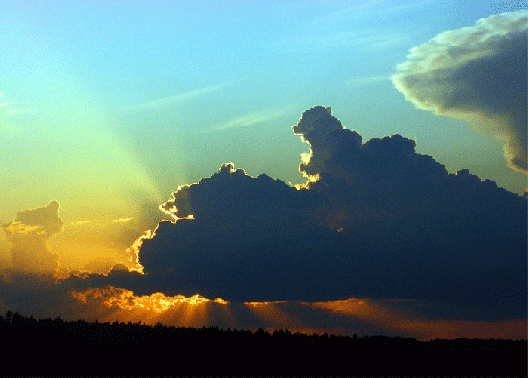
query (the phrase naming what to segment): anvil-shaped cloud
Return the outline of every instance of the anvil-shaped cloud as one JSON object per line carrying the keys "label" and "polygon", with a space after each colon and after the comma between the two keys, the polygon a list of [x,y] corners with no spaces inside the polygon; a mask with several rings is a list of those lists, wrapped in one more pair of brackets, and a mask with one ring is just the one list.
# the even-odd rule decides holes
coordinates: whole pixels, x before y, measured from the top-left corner
{"label": "anvil-shaped cloud", "polygon": [[528,23],[528,11],[523,10],[491,16],[480,20],[474,26],[445,32],[425,43],[411,49],[406,61],[398,67],[399,73],[393,77],[394,84],[405,96],[419,108],[432,111],[439,114],[467,120],[475,129],[490,133],[504,143],[504,153],[510,167],[524,173],[528,173],[527,159],[527,69]]}

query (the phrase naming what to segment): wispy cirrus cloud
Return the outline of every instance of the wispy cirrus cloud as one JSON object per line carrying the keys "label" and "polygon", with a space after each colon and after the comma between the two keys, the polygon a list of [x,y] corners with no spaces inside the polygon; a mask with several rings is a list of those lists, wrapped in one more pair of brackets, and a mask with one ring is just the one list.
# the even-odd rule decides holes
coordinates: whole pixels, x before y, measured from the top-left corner
{"label": "wispy cirrus cloud", "polygon": [[294,110],[291,106],[277,110],[265,109],[248,114],[244,115],[234,118],[215,127],[208,131],[220,131],[229,129],[247,127],[252,126],[256,124],[269,121],[280,117],[290,113]]}
{"label": "wispy cirrus cloud", "polygon": [[411,39],[406,33],[383,33],[375,29],[363,29],[365,30],[343,31],[338,31],[307,35],[305,34],[291,38],[283,39],[279,43],[282,47],[293,50],[311,51],[325,49],[331,49],[348,48],[360,46],[364,46],[373,50],[384,50],[405,45]]}
{"label": "wispy cirrus cloud", "polygon": [[[332,3],[334,4],[333,11],[325,14],[314,21],[317,23],[326,23],[345,22],[354,19],[359,19],[371,16],[375,16],[378,17],[383,14],[391,14],[405,12],[437,2],[437,0],[400,1],[376,0],[371,0],[367,1],[351,1],[345,2],[339,1]],[[318,3],[319,7],[325,4],[322,2]]]}
{"label": "wispy cirrus cloud", "polygon": [[365,1],[351,0],[333,0],[329,1],[323,0],[315,0],[311,1],[297,1],[285,3],[281,3],[277,8],[281,14],[295,13],[297,15],[300,13],[305,13],[310,16],[305,19],[305,24],[314,26],[331,24],[336,25],[354,20],[364,20],[369,17],[378,18],[381,16],[407,12],[427,6],[439,1],[437,0],[421,0],[409,1],[405,0],[401,1],[395,0],[369,0]]}
{"label": "wispy cirrus cloud", "polygon": [[354,86],[359,86],[373,84],[383,82],[391,82],[392,76],[394,75],[390,74],[386,74],[388,75],[380,75],[368,76],[356,77],[350,80],[345,84],[349,85]]}
{"label": "wispy cirrus cloud", "polygon": [[204,87],[181,93],[176,95],[160,98],[150,101],[126,107],[125,110],[132,111],[150,110],[159,109],[179,104],[196,98],[219,90],[229,85],[229,83],[223,83]]}
{"label": "wispy cirrus cloud", "polygon": [[317,1],[301,2],[295,2],[287,3],[280,7],[284,12],[294,14],[300,20],[288,35],[278,42],[279,46],[291,51],[314,51],[324,49],[330,49],[364,47],[376,51],[383,51],[396,48],[407,48],[415,37],[410,29],[387,28],[393,18],[408,17],[410,13],[420,12],[438,0],[396,1],[388,0],[348,1]]}
{"label": "wispy cirrus cloud", "polygon": [[0,132],[5,136],[20,134],[25,128],[24,126],[27,122],[27,117],[30,117],[35,111],[14,101],[2,92],[0,92]]}

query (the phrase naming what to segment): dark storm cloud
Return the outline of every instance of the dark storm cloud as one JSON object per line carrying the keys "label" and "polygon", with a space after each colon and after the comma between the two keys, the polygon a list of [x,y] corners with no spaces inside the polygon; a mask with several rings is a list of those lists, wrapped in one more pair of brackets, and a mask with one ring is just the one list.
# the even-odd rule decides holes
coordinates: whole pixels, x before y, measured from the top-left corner
{"label": "dark storm cloud", "polygon": [[62,229],[63,223],[58,214],[60,204],[56,201],[52,201],[47,206],[18,212],[14,221],[7,223],[3,227],[9,241],[12,243],[11,252],[14,268],[19,271],[25,271],[37,273],[53,273],[58,267],[58,262],[59,258],[58,254],[49,251],[47,244],[48,239]]}
{"label": "dark storm cloud", "polygon": [[467,120],[476,129],[490,133],[498,139],[504,142],[504,152],[509,166],[518,171],[528,174],[527,159],[527,77],[528,11],[505,13],[481,19],[474,26],[442,33],[426,43],[411,49],[406,62],[398,66],[399,73],[393,77],[394,84],[405,96],[419,108],[432,111],[438,114]]}
{"label": "dark storm cloud", "polygon": [[[305,112],[293,130],[310,144],[311,154],[299,167],[310,179],[300,191],[264,175],[254,178],[230,164],[223,165],[217,173],[195,184],[181,188],[161,208],[179,218],[195,218],[160,222],[152,237],[144,239],[139,249],[139,258],[147,275],[133,279],[131,290],[162,291],[170,295],[182,294],[188,296],[198,293],[208,298],[221,298],[232,301],[293,300],[329,300],[356,297],[383,298],[415,298],[500,309],[501,316],[526,317],[526,199],[499,188],[491,181],[484,181],[464,170],[450,175],[444,167],[429,156],[416,154],[414,141],[397,135],[363,142],[360,135],[343,127],[327,108],[316,107]],[[123,285],[128,273],[122,273]]]}

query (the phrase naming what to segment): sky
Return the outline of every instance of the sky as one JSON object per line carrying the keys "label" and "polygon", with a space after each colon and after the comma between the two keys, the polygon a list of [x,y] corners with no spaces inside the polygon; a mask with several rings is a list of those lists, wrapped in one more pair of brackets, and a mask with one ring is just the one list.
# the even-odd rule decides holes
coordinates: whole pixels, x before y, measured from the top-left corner
{"label": "sky", "polygon": [[380,333],[418,337],[497,336],[526,337],[526,173],[526,55],[528,17],[526,1],[322,1],[247,1],[242,4],[222,1],[7,1],[0,12],[0,161],[0,266],[2,273],[0,308],[50,316],[121,319],[201,325],[278,328],[349,333]]}

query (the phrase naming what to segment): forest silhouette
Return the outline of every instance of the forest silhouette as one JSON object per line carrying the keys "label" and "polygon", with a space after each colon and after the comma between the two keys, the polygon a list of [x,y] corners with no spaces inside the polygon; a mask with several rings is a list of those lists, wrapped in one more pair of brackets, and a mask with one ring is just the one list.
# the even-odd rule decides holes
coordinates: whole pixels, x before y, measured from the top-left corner
{"label": "forest silhouette", "polygon": [[264,331],[222,329],[215,327],[192,328],[168,326],[162,324],[150,325],[139,322],[89,322],[82,320],[71,321],[58,318],[37,319],[8,311],[4,316],[0,316],[0,331],[5,345],[4,368],[9,375],[66,375],[75,376],[98,375],[151,375],[155,374],[174,375],[323,375],[376,376],[527,376],[527,340],[481,339],[467,339],[419,341],[411,338],[376,336],[353,337],[323,334],[305,334],[286,330]]}

